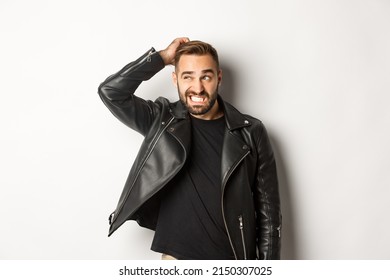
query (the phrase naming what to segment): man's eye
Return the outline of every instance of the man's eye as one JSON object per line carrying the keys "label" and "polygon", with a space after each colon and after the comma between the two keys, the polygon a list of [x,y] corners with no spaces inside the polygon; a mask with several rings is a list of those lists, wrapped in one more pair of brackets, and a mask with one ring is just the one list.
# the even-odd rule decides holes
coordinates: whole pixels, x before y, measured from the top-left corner
{"label": "man's eye", "polygon": [[203,80],[209,81],[211,78],[210,76],[205,76],[204,75]]}
{"label": "man's eye", "polygon": [[184,76],[183,79],[188,80],[190,79],[190,76]]}

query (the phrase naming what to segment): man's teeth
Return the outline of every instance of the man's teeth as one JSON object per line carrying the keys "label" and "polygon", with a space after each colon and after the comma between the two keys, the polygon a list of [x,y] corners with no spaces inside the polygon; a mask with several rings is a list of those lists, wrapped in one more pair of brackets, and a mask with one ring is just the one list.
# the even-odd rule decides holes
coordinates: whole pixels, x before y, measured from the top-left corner
{"label": "man's teeth", "polygon": [[204,100],[204,98],[202,97],[192,96],[190,97],[192,101],[197,102],[203,102]]}

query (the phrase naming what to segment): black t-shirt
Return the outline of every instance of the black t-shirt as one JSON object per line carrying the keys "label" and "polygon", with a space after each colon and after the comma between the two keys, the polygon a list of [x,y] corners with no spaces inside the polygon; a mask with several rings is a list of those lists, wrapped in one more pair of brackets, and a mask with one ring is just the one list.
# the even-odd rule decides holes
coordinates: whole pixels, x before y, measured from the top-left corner
{"label": "black t-shirt", "polygon": [[224,224],[222,216],[221,164],[222,147],[225,127],[224,117],[214,120],[203,120],[191,117],[192,127],[192,133],[191,152],[185,165],[175,178],[164,188],[156,230],[151,250],[171,255],[179,259],[233,259],[234,257]]}

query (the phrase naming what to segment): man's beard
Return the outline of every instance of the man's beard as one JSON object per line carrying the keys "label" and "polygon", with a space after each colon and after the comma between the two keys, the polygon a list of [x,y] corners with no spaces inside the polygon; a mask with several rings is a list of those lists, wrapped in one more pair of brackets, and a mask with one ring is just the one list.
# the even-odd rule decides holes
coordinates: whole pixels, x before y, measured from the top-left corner
{"label": "man's beard", "polygon": [[[201,93],[197,94],[190,90],[187,90],[184,94],[184,98],[180,93],[180,89],[178,85],[178,87],[179,97],[181,102],[187,109],[190,114],[195,115],[203,115],[210,111],[211,109],[214,105],[217,99],[218,93],[218,85],[217,87],[213,94],[211,95],[206,91],[202,91]],[[208,101],[206,105],[194,105],[192,106],[188,104],[187,100],[188,100],[190,95],[193,95],[201,97],[204,96],[206,97]]]}

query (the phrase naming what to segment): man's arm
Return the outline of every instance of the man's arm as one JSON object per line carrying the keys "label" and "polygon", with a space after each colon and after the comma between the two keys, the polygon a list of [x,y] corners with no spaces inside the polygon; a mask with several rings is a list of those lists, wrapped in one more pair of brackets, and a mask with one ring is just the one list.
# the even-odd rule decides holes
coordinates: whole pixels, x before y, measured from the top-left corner
{"label": "man's arm", "polygon": [[280,259],[281,239],[281,219],[280,202],[276,166],[273,151],[265,128],[261,123],[262,129],[257,146],[258,154],[258,169],[256,181],[256,187],[254,196],[255,200],[257,215],[257,232],[259,255],[259,259]]}
{"label": "man's arm", "polygon": [[145,135],[153,121],[156,111],[158,108],[157,104],[151,101],[147,101],[133,94],[142,82],[148,80],[167,65],[174,63],[174,57],[178,46],[183,43],[188,41],[188,38],[177,38],[165,49],[159,52],[155,52],[153,48],[151,49],[135,61],[131,62],[115,74],[107,78],[98,88],[98,92],[103,102],[118,119],[131,128]]}
{"label": "man's arm", "polygon": [[144,100],[134,95],[134,93],[141,83],[149,79],[162,69],[165,67],[164,63],[159,54],[152,48],[138,59],[130,63],[120,70],[120,71],[109,77],[98,87],[98,92],[102,100],[115,117],[131,128],[145,135],[153,120],[153,116],[155,115],[156,106],[153,102]]}

